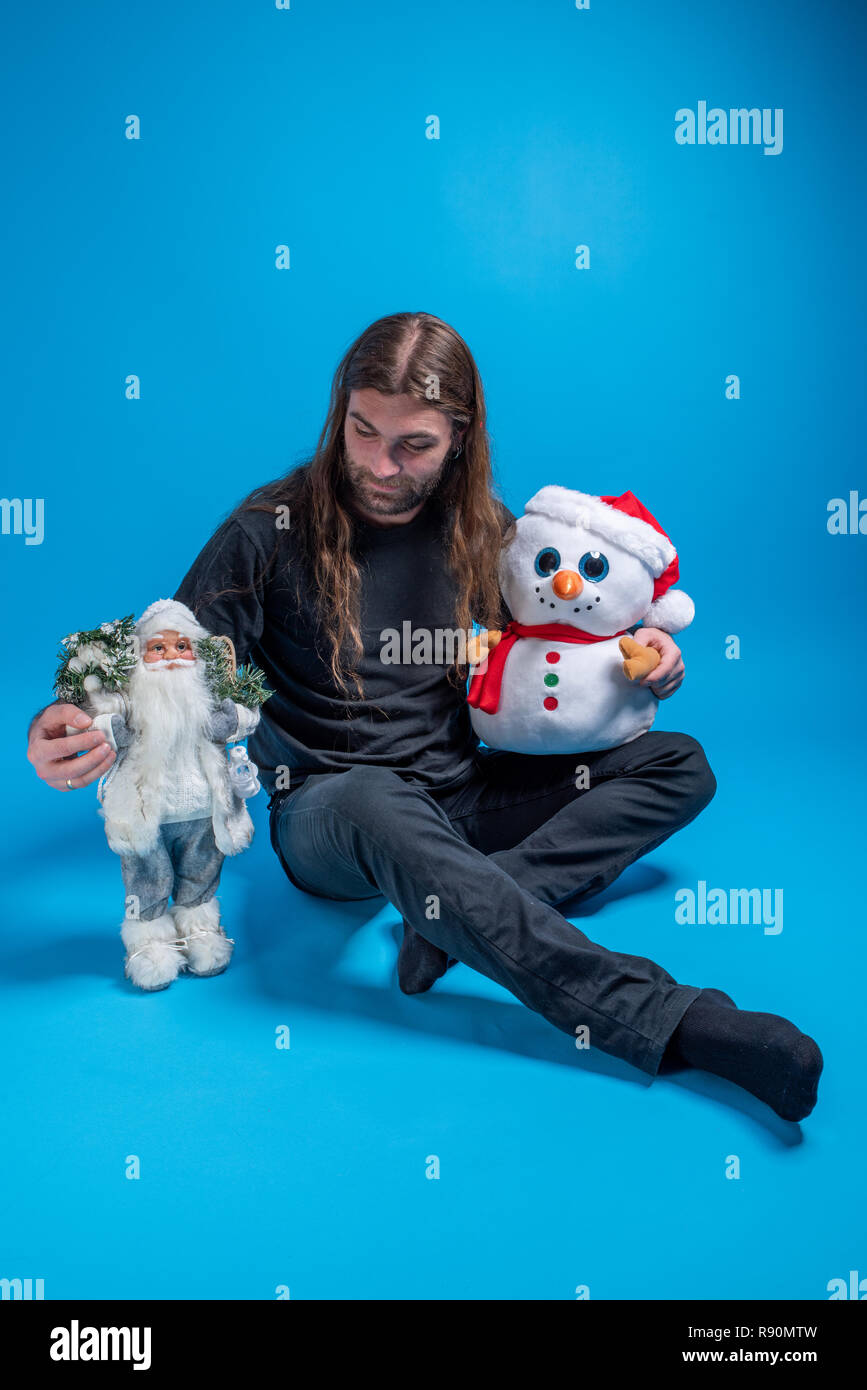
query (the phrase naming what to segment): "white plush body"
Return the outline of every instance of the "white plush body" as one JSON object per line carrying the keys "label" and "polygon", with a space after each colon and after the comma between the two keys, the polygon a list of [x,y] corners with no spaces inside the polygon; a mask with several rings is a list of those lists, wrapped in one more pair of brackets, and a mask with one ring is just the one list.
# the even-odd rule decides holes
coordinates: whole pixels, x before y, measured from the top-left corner
{"label": "white plush body", "polygon": [[[472,708],[471,723],[478,737],[492,747],[530,754],[554,754],[596,750],[619,746],[637,737],[651,728],[659,702],[650,687],[629,682],[623,670],[623,658],[617,638],[585,646],[526,638],[516,642],[507,656],[499,707],[494,715]],[[554,672],[560,682],[552,690],[544,685],[544,676]],[[547,695],[558,699],[557,709],[549,712],[542,702]],[[560,661],[551,665],[545,658],[548,651],[560,653]]]}
{"label": "white plush body", "polygon": [[[500,588],[514,621],[522,625],[563,624],[603,640],[577,643],[535,636],[519,636],[505,656],[498,707],[494,713],[470,706],[471,725],[481,741],[494,748],[539,755],[601,750],[627,743],[651,729],[659,701],[649,686],[627,678],[618,635],[642,622],[673,633],[688,625],[694,614],[693,602],[679,589],[654,597],[655,581],[677,554],[669,539],[645,523],[608,506],[603,499],[553,485],[542,488],[528,503],[512,539],[503,546],[499,566]],[[606,572],[595,579],[591,572],[601,556]],[[548,696],[557,699],[556,709],[545,708]],[[556,663],[546,660],[548,652],[560,654]],[[545,685],[549,674],[558,677],[555,684]],[[546,571],[541,556],[553,562]]]}

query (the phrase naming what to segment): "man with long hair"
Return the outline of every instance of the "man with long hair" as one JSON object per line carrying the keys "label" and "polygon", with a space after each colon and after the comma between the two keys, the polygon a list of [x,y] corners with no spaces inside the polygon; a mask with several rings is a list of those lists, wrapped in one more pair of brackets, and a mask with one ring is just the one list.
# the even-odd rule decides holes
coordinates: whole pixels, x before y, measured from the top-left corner
{"label": "man with long hair", "polygon": [[[804,1118],[814,1107],[823,1057],[814,1041],[778,1015],[741,1010],[722,991],[681,984],[649,958],[612,951],[588,939],[557,907],[599,893],[629,865],[698,815],[713,796],[716,783],[700,745],[687,735],[651,731],[613,750],[546,757],[497,752],[479,746],[468,720],[465,658],[416,648],[414,635],[502,626],[507,617],[497,581],[497,554],[514,517],[494,495],[482,380],[468,346],[447,323],[422,312],[392,314],[371,324],[348,349],[335,372],[328,414],[312,458],[243,499],[203,548],[175,594],[209,630],[231,636],[239,661],[255,660],[273,690],[249,750],[269,791],[271,842],[290,881],[307,893],[346,901],[384,894],[402,914],[405,932],[397,970],[405,993],[426,991],[453,961],[462,961],[501,984],[560,1029],[649,1073],[691,1066],[714,1072],[749,1090],[790,1121]],[[85,786],[110,764],[91,732],[53,742],[76,712],[65,705],[45,712],[32,727],[29,757],[46,781],[59,788]],[[662,655],[651,682],[660,699],[673,694],[684,676],[680,653],[667,633],[640,627],[635,635]],[[401,661],[384,660],[383,634],[399,630],[414,644]],[[87,748],[70,780],[66,756]],[[576,763],[588,768],[587,784],[576,785]]]}

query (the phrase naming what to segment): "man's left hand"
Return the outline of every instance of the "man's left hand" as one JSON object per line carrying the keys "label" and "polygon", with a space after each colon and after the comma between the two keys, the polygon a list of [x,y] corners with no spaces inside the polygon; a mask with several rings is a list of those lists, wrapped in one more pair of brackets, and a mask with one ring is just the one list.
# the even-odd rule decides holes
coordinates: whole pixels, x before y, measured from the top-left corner
{"label": "man's left hand", "polygon": [[659,699],[668,698],[678,689],[684,679],[685,669],[681,651],[670,635],[657,628],[640,626],[633,634],[634,640],[655,649],[660,655],[660,661],[654,669],[637,684],[644,686],[650,685]]}

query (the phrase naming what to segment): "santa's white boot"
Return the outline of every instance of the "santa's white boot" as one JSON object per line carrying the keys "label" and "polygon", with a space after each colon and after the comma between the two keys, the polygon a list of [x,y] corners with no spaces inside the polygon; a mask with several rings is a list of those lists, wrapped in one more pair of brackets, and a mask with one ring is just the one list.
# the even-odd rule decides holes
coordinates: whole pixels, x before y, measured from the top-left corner
{"label": "santa's white boot", "polygon": [[188,973],[203,977],[220,974],[228,967],[233,951],[233,941],[226,936],[220,924],[220,912],[218,900],[214,897],[205,903],[191,907],[173,904],[170,910],[174,919],[177,937],[183,941],[187,963]]}
{"label": "santa's white boot", "polygon": [[146,991],[162,990],[172,983],[187,963],[183,951],[173,944],[177,936],[177,928],[171,913],[167,912],[149,921],[126,919],[121,929],[121,936],[126,949],[125,974],[133,984]]}

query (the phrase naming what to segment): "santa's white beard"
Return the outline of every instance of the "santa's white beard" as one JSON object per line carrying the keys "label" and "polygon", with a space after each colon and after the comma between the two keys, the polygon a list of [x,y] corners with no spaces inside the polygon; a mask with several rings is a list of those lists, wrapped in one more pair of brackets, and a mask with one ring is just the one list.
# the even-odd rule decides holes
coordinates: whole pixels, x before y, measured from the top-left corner
{"label": "santa's white beard", "polygon": [[140,750],[145,762],[152,756],[161,762],[190,755],[199,743],[206,718],[213,707],[213,697],[206,681],[202,662],[185,660],[174,666],[150,665],[140,661],[130,677],[127,688],[127,694],[131,710],[131,722],[140,741]]}

